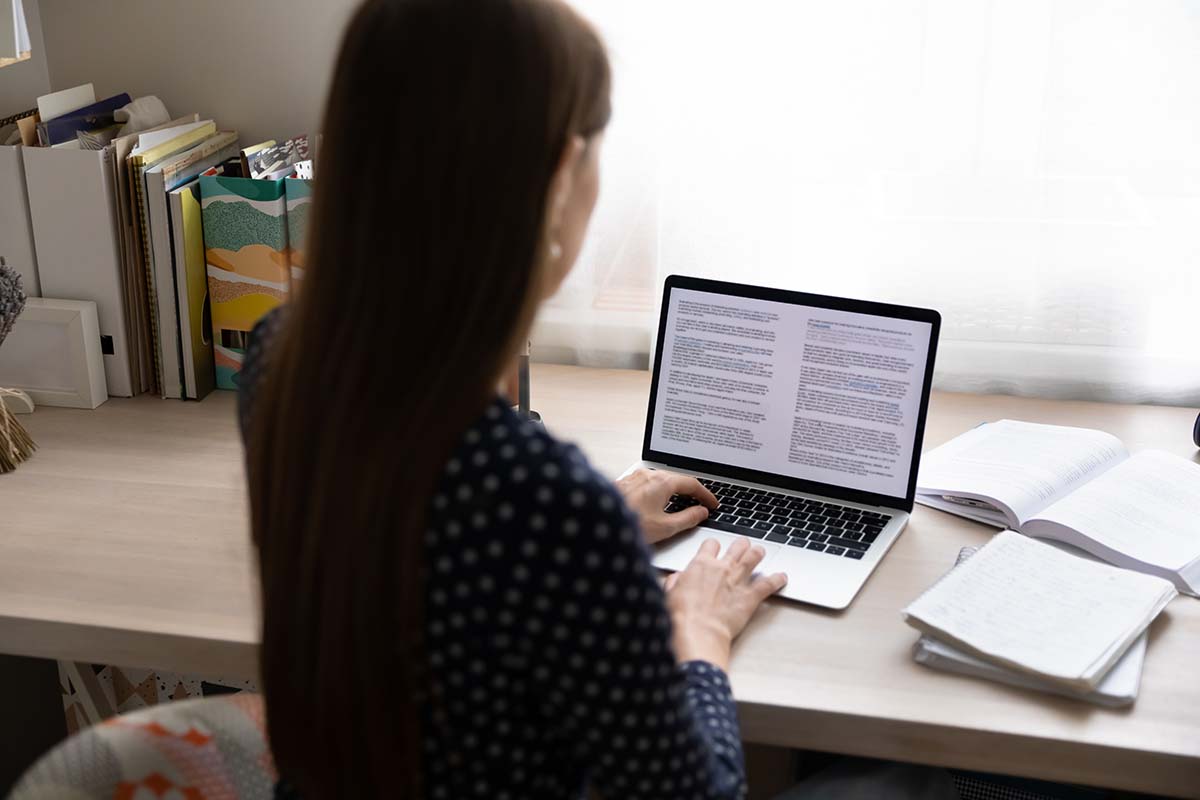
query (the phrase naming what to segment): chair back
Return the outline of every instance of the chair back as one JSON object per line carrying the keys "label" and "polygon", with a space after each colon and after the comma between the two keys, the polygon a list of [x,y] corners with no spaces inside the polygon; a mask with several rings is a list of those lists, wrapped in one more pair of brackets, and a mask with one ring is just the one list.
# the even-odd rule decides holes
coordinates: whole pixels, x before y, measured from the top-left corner
{"label": "chair back", "polygon": [[9,800],[140,800],[145,797],[175,800],[272,800],[277,775],[265,734],[265,713],[261,695],[242,693],[215,697],[167,703],[110,718],[75,734],[51,750],[29,769],[15,787]]}

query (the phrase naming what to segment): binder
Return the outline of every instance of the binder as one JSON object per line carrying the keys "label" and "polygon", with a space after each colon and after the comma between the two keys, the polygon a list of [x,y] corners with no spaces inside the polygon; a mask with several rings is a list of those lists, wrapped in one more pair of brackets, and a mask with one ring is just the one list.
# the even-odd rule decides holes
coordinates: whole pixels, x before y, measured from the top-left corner
{"label": "binder", "polygon": [[29,210],[29,205],[21,145],[13,146],[0,146],[0,257],[21,276],[23,289],[27,297],[41,297],[36,252]]}
{"label": "binder", "polygon": [[92,300],[97,307],[108,395],[128,398],[134,394],[124,291],[121,274],[115,189],[115,165],[112,146],[97,151],[45,148],[23,148],[22,152],[42,295],[71,300]]}

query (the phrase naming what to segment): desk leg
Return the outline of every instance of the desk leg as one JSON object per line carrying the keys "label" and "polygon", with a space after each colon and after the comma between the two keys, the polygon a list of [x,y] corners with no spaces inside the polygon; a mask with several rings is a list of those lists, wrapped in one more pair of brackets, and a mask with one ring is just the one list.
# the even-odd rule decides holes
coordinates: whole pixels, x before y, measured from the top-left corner
{"label": "desk leg", "polygon": [[749,789],[747,800],[768,800],[797,784],[797,754],[794,750],[761,744],[743,743]]}
{"label": "desk leg", "polygon": [[0,797],[5,797],[24,771],[42,755],[66,736],[60,689],[55,661],[0,655]]}

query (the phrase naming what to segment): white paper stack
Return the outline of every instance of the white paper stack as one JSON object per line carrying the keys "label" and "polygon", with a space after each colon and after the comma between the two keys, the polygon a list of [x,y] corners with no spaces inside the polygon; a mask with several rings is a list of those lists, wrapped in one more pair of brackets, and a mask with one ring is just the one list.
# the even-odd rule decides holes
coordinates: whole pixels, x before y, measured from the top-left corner
{"label": "white paper stack", "polygon": [[1109,705],[1126,705],[1136,698],[1145,651],[1147,626],[1178,593],[1170,582],[1093,561],[1010,531],[1004,531],[928,590],[902,613],[906,622],[925,634],[913,649],[916,661],[934,667]]}
{"label": "white paper stack", "polygon": [[[1094,691],[1081,691],[1046,682],[1031,674],[1006,668],[975,657],[927,635],[920,636],[913,649],[914,659],[920,664],[936,669],[973,677],[978,677],[1023,688],[1052,693],[1109,707],[1120,707],[1132,704],[1138,695],[1149,635],[1144,632],[1121,658]],[[957,564],[960,564],[980,549],[972,547],[960,550]]]}

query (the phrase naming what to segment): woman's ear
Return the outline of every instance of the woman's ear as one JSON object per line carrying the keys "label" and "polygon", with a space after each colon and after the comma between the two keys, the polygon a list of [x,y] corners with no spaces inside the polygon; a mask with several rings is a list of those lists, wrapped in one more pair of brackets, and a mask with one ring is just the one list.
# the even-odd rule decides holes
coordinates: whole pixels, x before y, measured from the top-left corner
{"label": "woman's ear", "polygon": [[542,284],[541,297],[545,299],[553,295],[565,280],[579,254],[598,191],[598,169],[588,141],[575,135],[566,143],[550,185],[544,224],[546,247],[540,271]]}
{"label": "woman's ear", "polygon": [[576,134],[567,142],[550,185],[549,200],[547,210],[547,228],[552,234],[562,224],[565,211],[575,187],[575,177],[587,147],[586,139]]}

